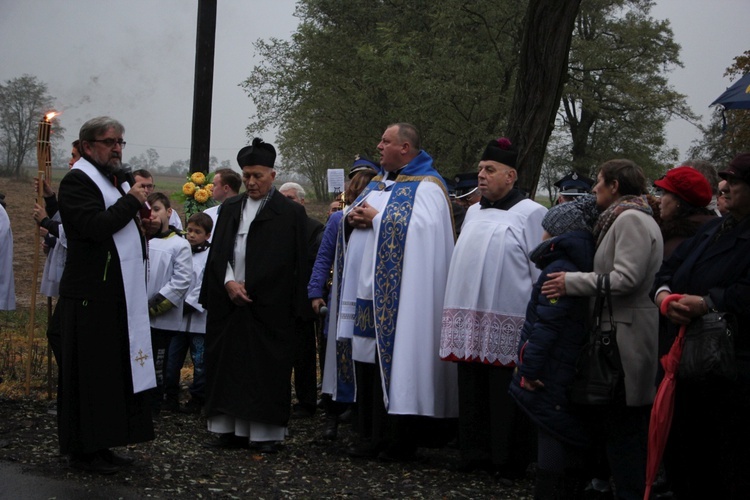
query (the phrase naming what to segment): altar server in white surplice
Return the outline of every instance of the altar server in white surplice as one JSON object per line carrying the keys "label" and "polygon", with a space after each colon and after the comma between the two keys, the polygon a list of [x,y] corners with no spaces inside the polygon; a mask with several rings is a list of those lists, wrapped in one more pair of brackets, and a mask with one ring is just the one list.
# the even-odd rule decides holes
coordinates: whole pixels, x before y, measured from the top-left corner
{"label": "altar server in white surplice", "polygon": [[388,126],[378,146],[382,169],[358,198],[346,216],[347,232],[353,228],[346,253],[337,338],[352,338],[352,352],[357,380],[357,400],[360,422],[360,443],[349,452],[352,456],[372,457],[383,453],[392,458],[410,458],[420,444],[416,431],[444,423],[417,418],[424,417],[449,418],[457,415],[455,366],[441,362],[438,355],[442,304],[449,263],[454,244],[452,222],[446,189],[428,154],[420,149],[419,134],[413,126],[401,123]]}
{"label": "altar server in white surplice", "polygon": [[13,240],[9,217],[4,207],[0,204],[0,310],[15,310],[15,291],[14,276],[12,264],[13,260]]}
{"label": "altar server in white surplice", "polygon": [[164,379],[171,338],[179,332],[183,317],[184,301],[192,281],[192,254],[190,245],[179,230],[170,223],[172,211],[170,199],[162,192],[154,192],[146,198],[151,208],[151,220],[159,222],[159,230],[149,239],[147,287],[152,345],[157,383],[152,409],[156,413],[160,412],[164,388]]}
{"label": "altar server in white surplice", "polygon": [[517,155],[507,138],[490,141],[479,162],[479,188],[483,199],[468,209],[452,259],[444,303],[440,357],[458,365],[460,470],[482,469],[499,472],[510,477],[523,474],[528,464],[530,445],[526,440],[528,423],[507,392],[515,364],[518,342],[533,284],[539,276],[539,271],[529,259],[529,253],[541,243],[543,230],[541,224],[547,209],[528,198],[514,186],[517,179]]}

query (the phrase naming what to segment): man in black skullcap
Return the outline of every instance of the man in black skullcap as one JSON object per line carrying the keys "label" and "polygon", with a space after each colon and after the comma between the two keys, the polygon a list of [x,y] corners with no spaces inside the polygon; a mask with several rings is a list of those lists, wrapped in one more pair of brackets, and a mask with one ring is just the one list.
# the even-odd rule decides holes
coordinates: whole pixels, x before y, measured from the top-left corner
{"label": "man in black skullcap", "polygon": [[311,305],[307,300],[304,268],[308,250],[305,238],[306,216],[302,206],[289,200],[273,187],[275,152],[273,146],[256,137],[251,145],[240,150],[237,157],[246,192],[224,201],[218,217],[204,277],[200,301],[208,311],[205,348],[207,378],[206,409],[209,431],[220,434],[220,439],[209,442],[209,446],[229,448],[249,447],[263,453],[274,453],[284,438],[290,414],[291,401],[290,380],[294,358],[295,321]]}
{"label": "man in black skullcap", "polygon": [[507,393],[517,358],[517,348],[533,284],[540,273],[528,255],[542,240],[542,221],[547,210],[515,187],[519,169],[517,152],[506,137],[489,142],[478,164],[478,189],[482,199],[468,209],[452,256],[444,301],[440,358],[457,363],[459,407],[459,470],[485,469],[509,478],[518,477],[523,474],[530,459],[530,424]]}

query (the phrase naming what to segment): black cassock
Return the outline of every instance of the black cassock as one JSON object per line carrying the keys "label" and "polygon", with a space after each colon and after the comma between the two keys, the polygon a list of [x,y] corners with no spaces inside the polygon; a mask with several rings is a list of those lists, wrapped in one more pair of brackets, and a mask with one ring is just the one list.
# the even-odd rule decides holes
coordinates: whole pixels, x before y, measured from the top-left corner
{"label": "black cassock", "polygon": [[89,453],[108,448],[150,440],[154,438],[150,409],[143,392],[134,395],[131,374],[126,301],[118,255],[112,235],[134,219],[141,205],[133,195],[124,196],[106,210],[100,189],[86,174],[78,170],[71,170],[60,183],[59,207],[68,241],[68,254],[60,286],[60,296],[57,307],[62,334],[61,381],[58,391],[58,428],[61,453]]}
{"label": "black cassock", "polygon": [[204,275],[200,301],[208,311],[205,343],[206,385],[206,411],[208,417],[224,414],[247,420],[285,427],[289,420],[291,400],[290,380],[295,350],[295,320],[311,307],[307,299],[304,271],[307,248],[305,237],[306,217],[304,208],[275,191],[252,222],[247,235],[245,288],[253,304],[238,307],[231,302],[224,286],[227,263],[233,260],[235,239],[245,198],[244,194],[226,200],[221,206]]}

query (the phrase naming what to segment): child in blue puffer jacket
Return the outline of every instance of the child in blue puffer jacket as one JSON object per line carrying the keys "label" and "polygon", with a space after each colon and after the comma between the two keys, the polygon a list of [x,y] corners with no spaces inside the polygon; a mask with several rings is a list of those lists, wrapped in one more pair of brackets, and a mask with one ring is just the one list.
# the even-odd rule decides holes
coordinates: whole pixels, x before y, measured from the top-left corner
{"label": "child in blue puffer jacket", "polygon": [[551,301],[541,294],[541,288],[549,273],[561,271],[573,272],[577,271],[590,272],[593,268],[595,246],[591,228],[598,215],[595,204],[586,199],[554,206],[543,219],[544,240],[530,255],[530,259],[543,271],[533,288],[519,345],[519,361],[510,386],[510,394],[538,427],[538,464],[534,498],[545,499],[568,497],[573,489],[582,488],[582,477],[574,477],[571,471],[581,468],[584,451],[590,443],[583,424],[570,408],[566,391],[574,378],[577,360],[588,337],[589,298],[565,296]]}

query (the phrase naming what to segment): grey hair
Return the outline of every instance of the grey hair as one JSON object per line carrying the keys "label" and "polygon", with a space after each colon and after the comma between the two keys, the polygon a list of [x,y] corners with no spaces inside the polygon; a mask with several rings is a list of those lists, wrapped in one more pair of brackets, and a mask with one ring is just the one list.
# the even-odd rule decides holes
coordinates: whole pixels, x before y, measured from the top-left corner
{"label": "grey hair", "polygon": [[125,129],[123,125],[118,121],[108,116],[103,116],[99,117],[93,118],[84,123],[79,132],[79,141],[90,141],[94,140],[99,136],[105,134],[110,129],[114,129],[117,134],[123,134]]}
{"label": "grey hair", "polygon": [[711,163],[709,161],[697,159],[691,159],[682,163],[681,166],[687,166],[693,168],[701,173],[708,181],[711,186],[714,195],[719,195],[718,185],[720,180],[717,172],[717,168]]}
{"label": "grey hair", "polygon": [[292,182],[288,182],[279,187],[279,192],[290,190],[294,190],[296,193],[296,197],[301,200],[305,200],[305,190],[300,184]]}

